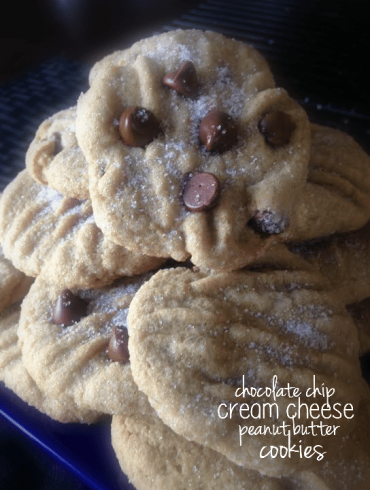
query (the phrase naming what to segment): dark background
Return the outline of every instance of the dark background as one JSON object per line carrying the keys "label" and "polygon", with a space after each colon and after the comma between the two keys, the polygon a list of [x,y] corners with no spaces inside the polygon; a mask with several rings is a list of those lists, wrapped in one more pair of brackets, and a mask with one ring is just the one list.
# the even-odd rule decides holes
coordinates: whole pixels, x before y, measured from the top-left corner
{"label": "dark background", "polygon": [[49,56],[59,52],[67,53],[72,57],[89,61],[98,59],[106,53],[119,46],[128,45],[146,35],[150,35],[153,29],[161,27],[164,23],[176,18],[200,2],[193,0],[64,0],[12,0],[2,3],[0,17],[1,46],[0,53],[1,82],[15,75],[31,65]]}
{"label": "dark background", "polygon": [[[369,0],[230,0],[212,0],[201,2],[190,0],[26,0],[12,0],[1,4],[0,20],[0,183],[3,187],[24,164],[24,153],[35,131],[44,118],[72,104],[79,92],[86,88],[86,76],[92,63],[111,51],[127,47],[135,41],[154,32],[177,27],[188,28],[193,27],[214,29],[252,44],[266,56],[278,84],[282,86],[306,108],[312,121],[336,127],[350,133],[369,152],[370,120],[369,59],[370,47]],[[69,490],[87,487],[0,415],[0,489],[17,490],[24,488],[43,490]],[[369,377],[369,355],[363,365]],[[0,399],[9,396],[0,386]]]}

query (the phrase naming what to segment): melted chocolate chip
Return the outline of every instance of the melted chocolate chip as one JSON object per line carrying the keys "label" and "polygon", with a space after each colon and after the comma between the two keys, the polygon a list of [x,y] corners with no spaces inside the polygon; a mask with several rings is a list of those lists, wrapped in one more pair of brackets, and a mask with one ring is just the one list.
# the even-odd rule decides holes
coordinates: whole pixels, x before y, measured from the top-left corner
{"label": "melted chocolate chip", "polygon": [[128,333],[126,328],[122,328],[115,326],[112,331],[110,339],[108,346],[107,354],[110,360],[114,362],[126,363],[129,362],[128,339]]}
{"label": "melted chocolate chip", "polygon": [[283,146],[289,142],[293,131],[295,126],[289,115],[281,111],[274,111],[263,116],[259,123],[259,129],[264,136],[266,141],[270,146],[275,147],[279,147]]}
{"label": "melted chocolate chip", "polygon": [[275,213],[271,211],[257,211],[253,217],[249,220],[248,225],[257,232],[271,235],[274,234],[279,234],[283,232],[288,226],[289,220],[286,216],[282,216]]}
{"label": "melted chocolate chip", "polygon": [[221,153],[230,149],[237,143],[237,127],[232,117],[227,114],[216,109],[212,109],[201,121],[199,129],[199,140],[205,145],[206,150]]}
{"label": "melted chocolate chip", "polygon": [[171,72],[167,74],[163,77],[163,84],[173,89],[182,95],[186,97],[195,98],[198,93],[198,81],[196,72],[194,64],[190,61],[185,61],[180,67],[177,71]]}
{"label": "melted chocolate chip", "polygon": [[139,147],[143,148],[153,141],[160,133],[160,126],[156,117],[147,109],[140,107],[129,107],[122,112],[119,121],[119,132],[123,141],[128,145],[135,147]]}
{"label": "melted chocolate chip", "polygon": [[192,174],[185,184],[183,191],[183,201],[186,208],[191,211],[198,212],[209,209],[216,204],[219,193],[219,182],[216,176],[210,173],[203,172],[201,173]]}
{"label": "melted chocolate chip", "polygon": [[81,298],[75,295],[68,289],[64,289],[57,299],[54,307],[53,314],[53,321],[55,324],[67,327],[79,322],[82,318],[86,316],[87,312],[88,303]]}

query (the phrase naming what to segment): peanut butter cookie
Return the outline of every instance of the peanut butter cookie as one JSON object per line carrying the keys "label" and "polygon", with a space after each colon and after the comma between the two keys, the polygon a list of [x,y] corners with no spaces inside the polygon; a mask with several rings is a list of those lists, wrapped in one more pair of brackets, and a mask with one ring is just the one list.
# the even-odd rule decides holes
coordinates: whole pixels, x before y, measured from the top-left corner
{"label": "peanut butter cookie", "polygon": [[59,285],[53,284],[40,275],[35,281],[23,303],[20,324],[18,332],[25,366],[42,390],[49,395],[68,404],[76,404],[79,408],[93,410],[109,414],[118,413],[129,413],[136,410],[140,395],[132,378],[128,348],[127,313],[132,298],[146,277],[122,278],[112,285],[100,289],[88,290],[64,289]]}
{"label": "peanut butter cookie", "polygon": [[159,266],[164,260],[130,252],[108,240],[95,223],[90,200],[80,200],[65,197],[57,191],[33,181],[25,169],[6,188],[0,201],[0,240],[6,257],[10,259],[18,269],[30,276],[35,277],[45,271],[49,279],[57,284],[71,288],[76,287],[97,287],[111,282],[118,277],[138,274]]}
{"label": "peanut butter cookie", "polygon": [[0,313],[0,381],[3,381],[5,385],[24,401],[55,420],[65,423],[75,422],[86,423],[90,423],[96,421],[100,416],[100,414],[91,410],[80,409],[72,402],[67,403],[50,394],[46,395],[38,386],[25,367],[22,357],[22,353],[18,341],[17,331],[21,309],[19,303],[15,303]]}
{"label": "peanut butter cookie", "polygon": [[32,177],[38,182],[48,186],[58,191],[68,197],[74,197],[80,199],[85,199],[89,198],[88,183],[87,162],[78,144],[75,133],[76,106],[60,111],[41,123],[35,135],[34,139],[31,143],[26,154],[26,167]]}
{"label": "peanut butter cookie", "polygon": [[325,236],[335,233],[348,232],[362,227],[370,220],[370,157],[350,135],[332,128],[311,124],[311,149],[306,188],[301,197],[297,202],[292,215],[290,226],[286,231],[284,239],[290,234],[290,240],[306,240]]}
{"label": "peanut butter cookie", "polygon": [[[130,333],[129,346],[133,376],[140,389],[148,396],[149,402],[164,422],[183,437],[222,453],[233,462],[272,476],[280,476],[318,463],[322,456],[313,453],[313,448],[330,453],[335,450],[336,436],[321,437],[311,433],[291,435],[292,453],[278,457],[266,448],[288,445],[288,435],[281,432],[281,423],[293,424],[286,414],[299,402],[291,393],[273,399],[272,393],[275,376],[278,388],[296,387],[301,402],[309,405],[315,400],[319,411],[328,400],[324,397],[309,398],[313,384],[333,390],[330,404],[337,403],[342,407],[351,402],[355,414],[358,405],[361,376],[358,359],[359,349],[356,327],[340,301],[331,291],[323,276],[307,271],[267,271],[261,272],[241,271],[209,274],[179,268],[158,272],[140,289],[131,303],[128,319]],[[344,436],[353,429],[353,420],[341,418],[340,434]],[[245,432],[251,426],[269,426],[266,431],[258,435]],[[310,414],[301,412],[295,424],[309,425]],[[264,403],[274,405],[275,412],[261,414]],[[299,448],[311,451],[311,458],[300,457]],[[258,396],[247,390],[251,387],[262,392]],[[278,424],[280,429],[274,433]]]}
{"label": "peanut butter cookie", "polygon": [[246,469],[231,462],[220,454],[208,448],[187,440],[175,433],[167,426],[152,411],[151,415],[138,413],[128,416],[113,416],[112,423],[112,444],[121,467],[137,490],[160,490],[172,488],[178,490],[198,489],[209,490],[282,490],[294,490],[288,482],[284,482],[277,478],[262,476],[258,472]]}
{"label": "peanut butter cookie", "polygon": [[295,203],[302,191],[306,179],[310,145],[310,128],[306,113],[283,89],[275,88],[271,73],[264,58],[251,47],[213,32],[179,31],[170,32],[141,41],[122,53],[116,53],[94,68],[90,89],[78,99],[76,134],[89,165],[90,194],[97,223],[109,239],[131,250],[182,261],[190,257],[194,264],[219,270],[230,270],[242,267],[260,255],[270,242],[286,230]]}

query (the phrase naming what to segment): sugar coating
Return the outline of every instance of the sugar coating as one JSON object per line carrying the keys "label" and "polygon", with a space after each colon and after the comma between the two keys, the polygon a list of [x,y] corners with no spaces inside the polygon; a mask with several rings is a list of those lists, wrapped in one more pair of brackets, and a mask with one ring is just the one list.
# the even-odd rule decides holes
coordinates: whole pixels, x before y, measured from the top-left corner
{"label": "sugar coating", "polygon": [[79,200],[65,197],[56,190],[33,181],[26,170],[23,170],[5,190],[1,200],[0,209],[1,222],[0,233],[5,256],[12,261],[17,268],[30,276],[35,277],[43,273],[51,280],[57,284],[69,287],[97,287],[112,282],[116,277],[136,275],[159,266],[164,260],[128,251],[108,240],[96,225],[90,200]]}
{"label": "sugar coating", "polygon": [[70,197],[75,197],[79,199],[85,199],[89,197],[87,163],[76,139],[75,130],[76,107],[72,107],[56,113],[41,123],[30,145],[26,154],[26,167],[32,177],[41,184],[47,185],[59,191],[64,195]]}
{"label": "sugar coating", "polygon": [[91,410],[110,414],[129,413],[136,410],[142,401],[145,407],[144,397],[140,394],[132,378],[130,363],[123,364],[111,361],[106,353],[113,326],[125,327],[128,307],[136,291],[150,275],[120,279],[111,285],[98,289],[79,290],[73,289],[73,293],[84,299],[88,302],[87,316],[69,327],[58,326],[53,321],[53,311],[54,305],[63,288],[59,285],[39,275],[22,305],[22,311],[18,333],[21,345],[23,359],[26,367],[39,386],[48,394],[68,405],[75,405],[81,410]]}
{"label": "sugar coating", "polygon": [[[215,33],[194,30],[184,31],[178,30],[141,41],[125,51],[115,53],[100,62],[93,68],[90,78],[91,87],[78,101],[76,127],[77,138],[89,164],[90,193],[97,223],[111,240],[130,249],[183,261],[190,256],[195,265],[225,270],[240,268],[256,258],[273,239],[255,233],[247,224],[257,210],[272,210],[279,216],[289,216],[306,178],[309,153],[310,130],[306,114],[282,89],[275,89],[273,78],[265,60],[253,48]],[[199,121],[214,107],[233,116],[239,128],[238,144],[220,155],[207,153],[198,142]],[[124,108],[130,106],[146,107],[160,120],[162,134],[143,149],[126,146],[119,136],[117,122]],[[186,211],[182,199],[182,191],[186,174],[197,171],[213,173],[220,181],[221,189],[218,204],[208,212],[194,213]],[[282,148],[270,148],[258,128],[261,116],[270,110],[281,110],[290,114],[295,126],[291,141]],[[180,66],[186,56],[194,63],[199,81],[199,95],[196,99],[186,98],[162,84],[162,77]]]}
{"label": "sugar coating", "polygon": [[[133,377],[163,421],[178,434],[221,453],[236,463],[272,476],[278,476],[317,464],[315,459],[302,461],[299,457],[260,459],[259,453],[262,446],[284,444],[285,438],[268,434],[257,437],[246,437],[242,447],[239,446],[238,427],[249,424],[237,414],[233,418],[221,419],[216,412],[220,403],[261,403],[273,401],[265,396],[257,399],[247,396],[242,399],[235,397],[235,386],[239,386],[244,374],[247,386],[260,387],[271,386],[273,374],[278,376],[279,386],[291,385],[299,388],[302,393],[312,384],[312,376],[316,376],[317,383],[336,388],[331,402],[350,403],[358,407],[360,379],[358,361],[358,343],[355,325],[341,302],[331,291],[328,282],[315,271],[268,271],[262,272],[240,271],[210,274],[177,268],[158,272],[138,291],[131,304],[128,317],[130,333],[129,345]],[[329,451],[335,451],[335,439],[299,435],[292,438],[292,442],[302,439],[305,446],[322,443]],[[290,399],[283,397],[276,400],[281,413],[285,415]],[[342,436],[353,429],[353,421],[341,421]],[[319,406],[327,401],[324,397],[316,400]],[[274,420],[267,419],[262,422],[271,427]],[[299,422],[305,424],[304,413]]]}

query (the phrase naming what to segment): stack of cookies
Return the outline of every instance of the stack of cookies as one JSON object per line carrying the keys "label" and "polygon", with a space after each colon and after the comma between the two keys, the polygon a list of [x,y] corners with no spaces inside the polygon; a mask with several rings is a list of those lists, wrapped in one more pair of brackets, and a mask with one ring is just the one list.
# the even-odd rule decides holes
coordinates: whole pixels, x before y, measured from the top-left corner
{"label": "stack of cookies", "polygon": [[145,39],[98,62],[90,71],[90,87],[73,106],[42,122],[26,154],[26,167],[3,192],[0,201],[1,282],[0,379],[29,403],[58,421],[92,423],[104,414],[112,415],[112,443],[121,467],[137,489],[325,490],[368,489],[370,478],[370,392],[361,375],[359,357],[370,350],[370,242],[370,158],[351,137],[331,128],[311,124],[303,108],[282,88],[277,88],[265,59],[251,47],[213,32],[178,30]]}

